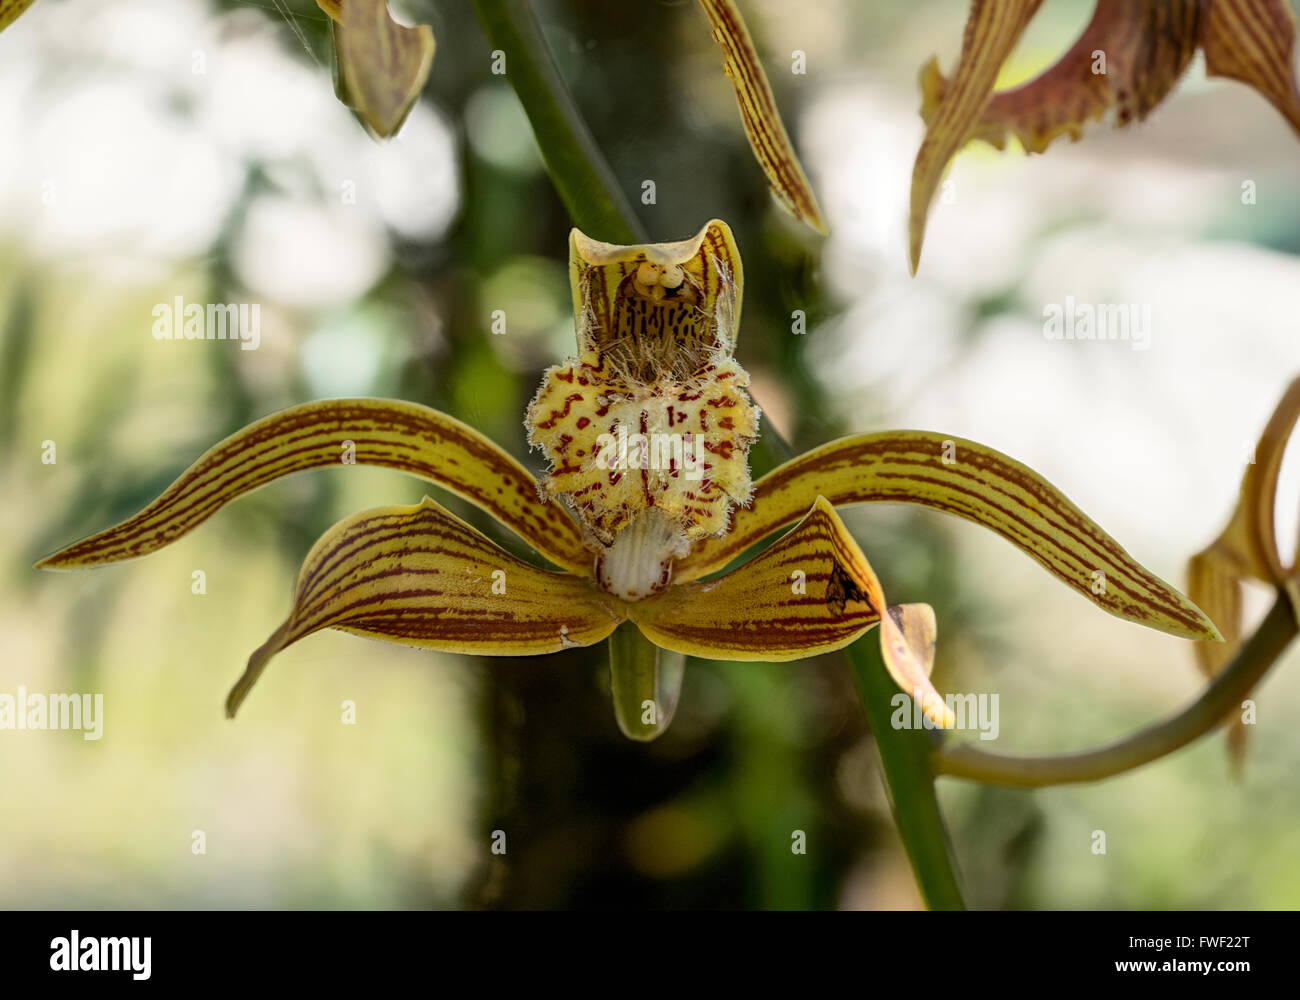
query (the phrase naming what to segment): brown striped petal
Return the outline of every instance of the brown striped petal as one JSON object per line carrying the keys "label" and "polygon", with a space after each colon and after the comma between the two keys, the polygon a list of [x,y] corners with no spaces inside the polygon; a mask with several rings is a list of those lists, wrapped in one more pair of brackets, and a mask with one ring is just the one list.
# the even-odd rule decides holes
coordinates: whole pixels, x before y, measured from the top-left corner
{"label": "brown striped petal", "polygon": [[1275,106],[1300,135],[1300,95],[1294,70],[1296,19],[1288,0],[1209,0],[1207,13],[1203,20],[1201,43],[1205,51],[1207,75],[1236,79],[1254,88]]}
{"label": "brown striped petal", "polygon": [[785,209],[823,235],[828,233],[814,194],[801,166],[777,109],[774,96],[740,11],[732,0],[699,0],[712,27],[713,38],[725,53],[724,70],[734,87],[747,137],[775,195]]}
{"label": "brown striped petal", "polygon": [[943,700],[930,685],[927,669],[906,638],[919,636],[915,620],[906,631],[897,619],[882,615],[887,607],[882,588],[866,558],[826,498],[819,497],[796,527],[762,554],[721,579],[673,586],[664,594],[626,606],[628,616],[652,642],[664,648],[690,655],[726,660],[787,661],[843,648],[875,624],[882,624],[881,642],[889,672],[906,692],[924,691],[922,706],[941,722]]}
{"label": "brown striped petal", "polygon": [[386,138],[396,133],[419,96],[431,68],[435,46],[432,30],[428,25],[404,26],[393,19],[384,0],[317,0],[318,6],[331,17],[336,59],[336,90],[341,101],[355,110],[366,125],[377,137]]}
{"label": "brown striped petal", "polygon": [[37,563],[37,568],[79,568],[130,559],[151,553],[192,530],[231,500],[282,476],[299,471],[353,462],[402,470],[430,481],[478,505],[557,565],[580,575],[591,575],[591,556],[583,546],[579,527],[559,505],[540,500],[535,478],[505,451],[472,428],[439,411],[412,403],[379,399],[340,399],[314,402],[286,409],[257,421],[208,450],[157,499],[128,520],[75,543]]}
{"label": "brown striped petal", "polygon": [[[1027,151],[1041,153],[1059,135],[1081,138],[1084,125],[1113,111],[1115,124],[1122,126],[1141,120],[1168,94],[1191,60],[1199,40],[1201,0],[1098,0],[1092,19],[1077,41],[1054,65],[1022,85],[994,94],[970,134],[1003,149],[1008,133],[1015,135]],[[922,70],[923,118],[929,123],[944,99],[949,85],[933,60]]]}
{"label": "brown striped petal", "polygon": [[973,0],[959,61],[951,83],[927,124],[927,130],[917,155],[913,170],[909,226],[910,260],[912,273],[917,270],[929,207],[948,163],[970,137],[991,96],[1001,66],[1012,50],[1029,20],[1041,4],[1041,0]]}
{"label": "brown striped petal", "polygon": [[733,512],[731,532],[700,544],[676,566],[677,580],[692,580],[721,568],[759,541],[797,518],[812,497],[822,495],[835,505],[869,502],[909,502],[952,513],[990,528],[1016,545],[1064,582],[1109,613],[1176,635],[1201,639],[1219,639],[1213,625],[1192,602],[1144,568],[1057,489],[1032,470],[997,451],[964,439],[924,431],[894,431],[844,438],[807,453],[775,469],[756,483],[752,505]]}
{"label": "brown striped petal", "polygon": [[35,0],[0,0],[0,30],[6,28],[22,14]]}
{"label": "brown striped petal", "polygon": [[375,508],[339,522],[318,540],[302,565],[291,615],[250,658],[248,666],[229,696],[226,713],[232,717],[272,657],[290,644],[323,628],[334,628],[409,645],[457,653],[518,656],[548,653],[591,644],[607,637],[622,620],[615,601],[601,594],[592,583],[570,575],[540,570],[512,556],[427,497],[418,505]]}
{"label": "brown striped petal", "polygon": [[[1283,563],[1276,536],[1275,511],[1278,478],[1286,448],[1300,415],[1300,378],[1290,383],[1261,435],[1242,479],[1237,506],[1223,532],[1211,544],[1190,558],[1188,569],[1188,595],[1211,616],[1226,641],[1221,645],[1197,644],[1197,665],[1207,678],[1217,677],[1237,653],[1241,640],[1243,582],[1249,578],[1294,593],[1299,550],[1288,569]],[[1238,767],[1245,756],[1246,728],[1237,710],[1227,715],[1229,757]]]}

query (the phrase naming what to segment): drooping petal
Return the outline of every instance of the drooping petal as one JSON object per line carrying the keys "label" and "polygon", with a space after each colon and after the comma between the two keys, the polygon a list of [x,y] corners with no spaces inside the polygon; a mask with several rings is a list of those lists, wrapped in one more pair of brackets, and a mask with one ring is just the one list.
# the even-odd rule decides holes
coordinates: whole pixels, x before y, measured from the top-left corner
{"label": "drooping petal", "polygon": [[369,129],[379,138],[388,138],[397,132],[420,94],[432,65],[435,43],[431,28],[427,25],[408,27],[395,22],[385,0],[317,0],[318,6],[331,17],[336,57],[336,90],[341,101],[355,110]]}
{"label": "drooping petal", "polygon": [[128,520],[75,543],[37,563],[38,568],[80,568],[139,557],[156,550],[191,531],[231,500],[282,476],[303,470],[349,463],[395,468],[422,477],[476,504],[527,541],[542,555],[571,572],[590,576],[592,559],[582,543],[580,528],[559,505],[540,500],[535,478],[505,451],[472,428],[439,411],[408,402],[377,399],[339,399],[314,402],[286,409],[257,421],[209,449],[156,500]]}
{"label": "drooping petal", "polygon": [[[1075,44],[1051,67],[1022,85],[995,93],[969,134],[1002,149],[1008,134],[1014,134],[1028,152],[1042,153],[1055,138],[1067,133],[1074,141],[1082,137],[1083,126],[1113,111],[1115,124],[1122,126],[1141,120],[1167,95],[1188,65],[1199,41],[1202,0],[1098,0],[1092,19]],[[922,70],[923,118],[929,122],[945,98],[949,85],[933,60]]]}
{"label": "drooping petal", "polygon": [[[920,652],[913,650],[899,621],[884,615],[887,603],[875,573],[827,499],[819,497],[796,527],[759,556],[717,580],[677,585],[663,594],[626,606],[629,618],[657,645],[686,654],[725,660],[788,661],[843,648],[873,625],[882,624],[881,643],[890,672],[909,695],[919,688],[924,692],[922,707],[943,720],[943,701],[928,681],[923,638]],[[905,629],[914,638],[925,635],[918,616]]]}
{"label": "drooping petal", "polygon": [[1300,95],[1294,69],[1296,19],[1288,0],[1210,0],[1203,22],[1201,42],[1205,52],[1207,75],[1232,78],[1251,86],[1273,104],[1300,135]]}
{"label": "drooping petal", "polygon": [[910,261],[913,274],[917,270],[929,207],[947,165],[969,138],[990,99],[1001,66],[1014,47],[1029,20],[1041,4],[1041,0],[973,0],[959,61],[951,83],[930,120],[915,161],[912,180],[909,226]]}
{"label": "drooping petal", "polygon": [[414,646],[459,653],[516,656],[548,653],[591,644],[607,637],[622,620],[615,602],[601,594],[589,580],[541,570],[514,557],[427,497],[418,505],[381,507],[345,519],[326,532],[307,555],[299,575],[293,609],[288,618],[253,655],[227,702],[227,714],[233,716],[271,658],[290,644],[323,628],[333,628]]}
{"label": "drooping petal", "polygon": [[734,510],[731,532],[698,545],[675,569],[678,581],[692,580],[721,568],[757,542],[797,518],[814,496],[822,495],[835,505],[869,502],[913,503],[951,513],[988,527],[1016,545],[1064,582],[1109,613],[1175,635],[1203,639],[1220,638],[1209,620],[1192,602],[1137,563],[1113,538],[1036,472],[997,451],[970,441],[933,432],[892,431],[844,438],[814,450],[775,469],[756,483],[752,505]]}
{"label": "drooping petal", "polygon": [[937,638],[937,624],[933,609],[927,604],[906,604],[889,607],[881,623],[881,643],[884,663],[895,682],[902,690],[919,702],[924,713],[942,729],[955,725],[956,716],[929,680],[933,668]]}
{"label": "drooping petal", "polygon": [[[1198,644],[1196,651],[1198,667],[1208,678],[1215,678],[1234,658],[1241,644],[1243,582],[1250,578],[1295,594],[1295,568],[1300,558],[1300,537],[1296,541],[1298,551],[1289,568],[1284,565],[1276,536],[1275,515],[1277,486],[1285,450],[1300,416],[1300,378],[1290,384],[1269,419],[1243,475],[1237,505],[1225,529],[1211,544],[1191,557],[1188,568],[1188,595],[1212,618],[1226,641],[1220,645]],[[1229,757],[1238,767],[1244,758],[1247,731],[1238,710],[1227,715]]]}
{"label": "drooping petal", "polygon": [[0,30],[6,28],[22,14],[35,0],[0,0]]}
{"label": "drooping petal", "polygon": [[823,235],[828,233],[814,194],[798,159],[778,111],[772,91],[740,11],[732,0],[699,0],[712,26],[713,38],[725,53],[724,70],[734,87],[744,127],[752,149],[768,180],[771,189],[784,209]]}

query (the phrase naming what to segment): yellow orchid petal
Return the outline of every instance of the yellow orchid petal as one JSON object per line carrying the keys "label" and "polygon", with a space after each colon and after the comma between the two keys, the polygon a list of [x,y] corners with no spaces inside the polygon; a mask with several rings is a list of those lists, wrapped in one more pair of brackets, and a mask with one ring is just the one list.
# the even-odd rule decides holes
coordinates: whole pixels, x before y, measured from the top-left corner
{"label": "yellow orchid petal", "polygon": [[923,712],[940,728],[950,728],[956,724],[955,714],[929,680],[933,668],[937,638],[937,624],[933,609],[927,604],[906,604],[889,607],[881,623],[881,643],[884,663],[895,682],[902,690],[919,702]]}
{"label": "yellow orchid petal", "polygon": [[1201,42],[1205,52],[1207,75],[1236,79],[1252,87],[1272,103],[1300,135],[1300,95],[1294,69],[1296,19],[1288,0],[1210,0],[1203,22]]}
{"label": "yellow orchid petal", "polygon": [[724,70],[734,87],[744,126],[752,151],[759,162],[779,203],[792,215],[823,235],[828,233],[814,194],[798,159],[778,111],[773,93],[739,9],[732,0],[699,0],[711,25],[713,37],[725,54]]}
{"label": "yellow orchid petal", "polygon": [[615,602],[599,593],[592,583],[567,574],[543,571],[512,556],[427,497],[418,505],[381,507],[344,519],[325,533],[308,554],[301,569],[292,614],[253,655],[227,701],[227,712],[232,718],[271,658],[290,644],[323,628],[334,628],[409,645],[457,653],[518,656],[549,653],[592,644],[607,637],[622,620]]}
{"label": "yellow orchid petal", "polygon": [[228,502],[279,477],[299,471],[347,463],[382,466],[408,472],[432,482],[478,505],[556,564],[582,576],[591,574],[591,554],[583,547],[579,527],[560,506],[540,499],[536,481],[520,463],[478,431],[439,411],[406,402],[377,399],[342,399],[319,401],[289,408],[257,421],[209,449],[158,498],[130,519],[75,543],[37,563],[37,568],[78,568],[137,558],[163,547],[199,525]]}
{"label": "yellow orchid petal", "polygon": [[835,505],[869,502],[906,502],[942,510],[986,526],[1012,542],[1064,582],[1109,613],[1174,635],[1205,639],[1220,638],[1213,625],[1192,602],[1144,568],[1057,489],[1032,470],[997,451],[964,439],[924,431],[894,431],[842,438],[781,465],[757,482],[751,506],[734,510],[731,531],[719,538],[705,540],[676,565],[676,580],[692,580],[722,568],[754,544],[797,518],[814,496],[822,495]]}
{"label": "yellow orchid petal", "polygon": [[[1254,454],[1243,475],[1237,504],[1226,528],[1209,546],[1192,556],[1188,566],[1188,595],[1210,615],[1224,637],[1224,644],[1197,644],[1196,653],[1198,667],[1207,678],[1214,678],[1226,668],[1238,651],[1241,640],[1243,582],[1250,578],[1295,594],[1295,558],[1290,568],[1284,567],[1276,538],[1275,515],[1277,485],[1284,453],[1300,415],[1300,378],[1291,382],[1276,406],[1257,443]],[[1227,715],[1229,756],[1235,766],[1240,767],[1245,755],[1247,730],[1238,710]]]}
{"label": "yellow orchid petal", "polygon": [[729,226],[713,219],[690,241],[627,247],[601,243],[573,230],[570,259],[579,356],[547,370],[526,417],[530,443],[545,454],[552,471],[542,484],[546,495],[564,498],[578,516],[598,552],[596,571],[612,592],[631,600],[666,586],[670,563],[696,540],[725,530],[730,507],[748,501],[751,485],[746,454],[757,433],[758,412],[747,396],[748,374],[732,359],[744,285],[740,259]]}
{"label": "yellow orchid petal", "polygon": [[436,43],[429,25],[403,26],[393,19],[385,0],[317,0],[318,5],[332,20],[337,67],[336,88],[341,100],[356,111],[368,128],[379,137],[388,138],[398,131],[418,97],[429,74]]}
{"label": "yellow orchid petal", "polygon": [[[1213,621],[1224,639],[1222,643],[1196,643],[1195,650],[1197,665],[1203,675],[1212,680],[1233,660],[1240,646],[1242,617],[1242,591],[1241,562],[1231,551],[1217,543],[1192,557],[1188,569],[1188,595]],[[1229,757],[1235,767],[1240,768],[1245,756],[1247,731],[1239,710],[1235,709],[1225,716]]]}
{"label": "yellow orchid petal", "polygon": [[974,0],[968,20],[960,58],[951,83],[927,124],[927,129],[915,161],[912,179],[909,225],[910,261],[912,273],[917,271],[929,207],[948,163],[970,137],[991,96],[1001,66],[1014,47],[1029,20],[1041,4],[1041,0]]}
{"label": "yellow orchid petal", "polygon": [[896,618],[884,613],[888,605],[874,571],[828,500],[819,497],[796,527],[759,556],[718,580],[676,585],[663,594],[625,606],[625,612],[647,638],[660,647],[690,655],[728,660],[787,661],[841,649],[877,623],[882,627],[880,639],[886,665],[897,683],[909,696],[920,690],[923,709],[940,725],[948,717],[946,705],[928,679],[928,664],[933,662],[933,615],[928,626],[920,606],[910,606]]}
{"label": "yellow orchid petal", "polygon": [[[994,94],[969,134],[1002,150],[1008,133],[1014,134],[1028,152],[1042,153],[1055,138],[1067,133],[1074,141],[1082,137],[1082,126],[1113,111],[1115,124],[1122,126],[1141,120],[1165,97],[1189,64],[1199,41],[1200,9],[1199,0],[1098,0],[1092,19],[1077,41],[1055,64],[1026,83]],[[946,97],[948,83],[933,60],[922,70],[923,118],[929,123]]]}
{"label": "yellow orchid petal", "polygon": [[0,30],[6,28],[22,14],[27,8],[31,6],[34,0],[0,0]]}

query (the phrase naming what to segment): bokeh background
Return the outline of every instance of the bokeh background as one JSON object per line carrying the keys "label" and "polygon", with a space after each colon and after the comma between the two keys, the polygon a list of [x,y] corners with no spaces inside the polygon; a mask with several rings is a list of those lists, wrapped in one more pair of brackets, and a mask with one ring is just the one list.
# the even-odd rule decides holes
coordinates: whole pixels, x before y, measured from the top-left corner
{"label": "bokeh background", "polygon": [[[329,523],[368,506],[417,501],[427,487],[394,473],[358,468],[307,473],[263,488],[148,560],[77,574],[37,574],[34,559],[139,509],[209,445],[257,416],[316,397],[361,394],[401,397],[450,410],[527,460],[521,417],[542,369],[573,350],[564,214],[507,80],[489,73],[490,53],[468,2],[394,2],[404,20],[432,23],[439,45],[427,89],[397,138],[377,145],[332,94],[325,16],[309,0],[41,0],[0,41],[0,690],[103,692],[106,719],[99,743],[72,732],[0,732],[0,905],[8,907],[679,907],[900,908],[919,906],[850,677],[837,656],[786,665],[691,663],[674,727],[651,746],[624,741],[612,718],[603,648],[523,660],[465,660],[323,632],[280,655],[234,724],[221,703],[247,657],[286,614],[299,561]],[[1267,102],[1238,83],[1205,79],[1202,59],[1147,123],[1056,145],[1040,158],[973,145],[953,165],[954,201],[934,206],[920,276],[908,277],[903,230],[911,165],[921,134],[917,69],[933,53],[950,70],[961,42],[964,2],[742,2],[833,234],[822,241],[780,214],[750,153],[703,14],[694,2],[549,0],[536,6],[576,101],[654,240],[683,239],[715,215],[734,226],[749,278],[739,353],[766,421],[800,447],[887,426],[940,429],[998,447],[1045,473],[1147,565],[1172,582],[1227,518],[1250,447],[1300,357],[1300,142]],[[1022,793],[945,780],[939,788],[972,904],[981,907],[1293,908],[1300,905],[1300,659],[1294,649],[1262,683],[1244,776],[1233,780],[1219,734],[1140,771],[1099,784]],[[988,531],[926,511],[872,506],[847,517],[895,601],[929,601],[939,614],[938,688],[1000,695],[1000,750],[1062,750],[1114,738],[1180,707],[1201,689],[1189,644],[1107,617]],[[151,308],[180,295],[188,302],[260,303],[261,346],[153,340]],[[1152,346],[1045,340],[1042,308],[1066,300],[1150,304]],[[1048,0],[1005,72],[1005,83],[1028,77],[1063,53],[1091,14],[1086,0]],[[1297,462],[1287,459],[1280,517],[1283,539],[1295,534]],[[507,335],[489,335],[492,310],[508,313]],[[791,335],[793,309],[808,313],[808,334]],[[506,831],[507,854],[490,854],[491,831]],[[656,181],[656,205],[638,203],[644,179]],[[807,855],[790,853],[794,829],[807,831]],[[457,513],[494,532],[469,506],[449,500]],[[342,701],[357,703],[357,725],[341,724]],[[790,73],[793,50],[806,52],[807,74]],[[1092,854],[1092,831],[1107,832],[1107,854]],[[207,594],[191,594],[193,570],[206,572]],[[41,464],[44,441],[57,442],[57,464]]]}

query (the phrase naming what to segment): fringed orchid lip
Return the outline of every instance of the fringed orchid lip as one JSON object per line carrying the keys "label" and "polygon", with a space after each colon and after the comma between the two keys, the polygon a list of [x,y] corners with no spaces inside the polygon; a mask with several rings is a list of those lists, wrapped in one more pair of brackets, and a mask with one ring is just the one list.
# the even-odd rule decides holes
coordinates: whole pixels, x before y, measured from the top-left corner
{"label": "fringed orchid lip", "polygon": [[[889,604],[879,580],[835,508],[877,501],[913,503],[954,514],[994,530],[1102,610],[1155,629],[1195,639],[1220,639],[1214,625],[1191,601],[1149,572],[1050,483],[1005,455],[976,443],[929,431],[893,431],[845,438],[799,456],[751,484],[745,456],[758,419],[733,358],[743,281],[739,256],[727,225],[714,220],[690,241],[616,248],[573,234],[570,257],[579,357],[549,370],[527,416],[530,439],[552,462],[551,474],[540,482],[500,446],[449,415],[413,403],[373,399],[326,399],[265,416],[211,448],[139,514],[46,557],[38,568],[79,569],[146,555],[182,537],[235,498],[287,474],[338,464],[345,441],[356,464],[401,469],[468,500],[531,546],[554,570],[520,561],[430,499],[413,506],[381,507],[345,519],[325,533],[303,562],[289,616],[253,654],[227,702],[232,716],[278,651],[324,628],[454,653],[513,656],[552,653],[609,639],[613,699],[618,727],[632,739],[651,740],[665,731],[679,698],[684,656],[784,662],[840,649],[877,627],[887,671],[939,727],[952,725],[952,714],[931,682],[937,628],[926,604]],[[598,468],[591,450],[612,422],[652,433],[698,432],[706,446],[697,481],[674,456],[664,468]],[[714,577],[759,542],[784,531],[764,552]]]}

